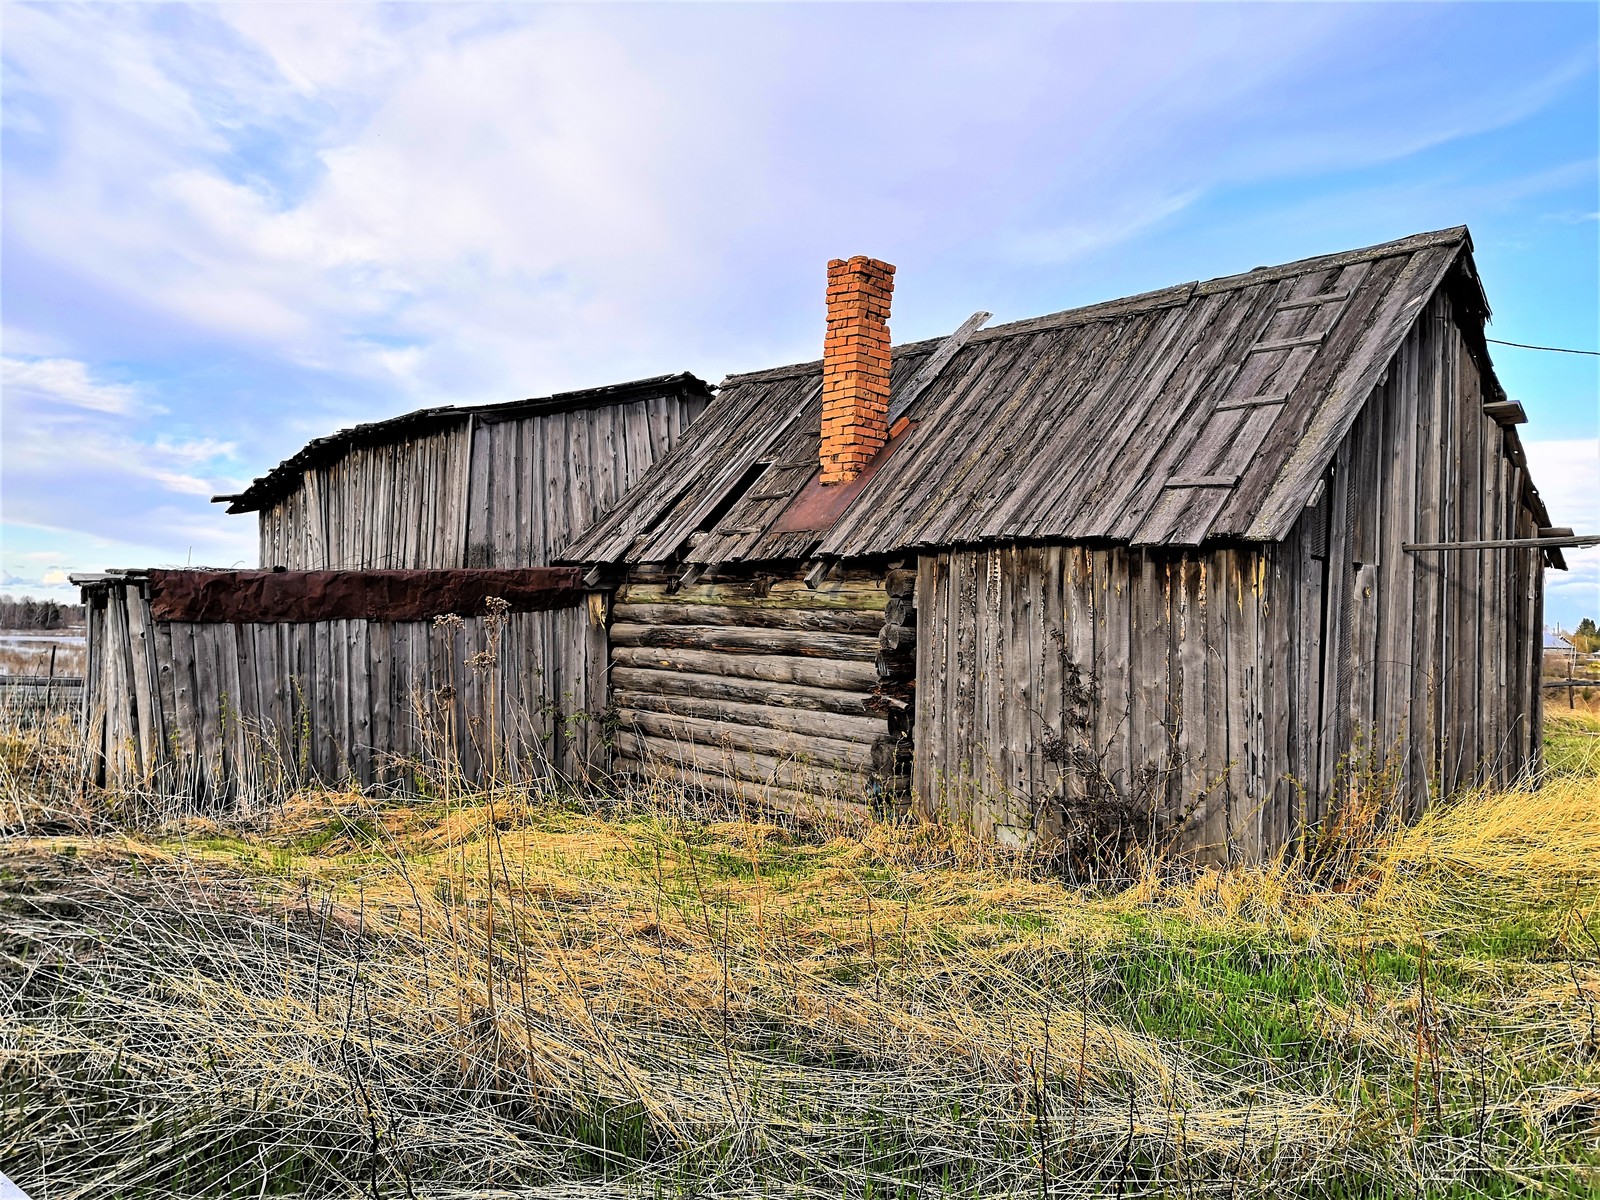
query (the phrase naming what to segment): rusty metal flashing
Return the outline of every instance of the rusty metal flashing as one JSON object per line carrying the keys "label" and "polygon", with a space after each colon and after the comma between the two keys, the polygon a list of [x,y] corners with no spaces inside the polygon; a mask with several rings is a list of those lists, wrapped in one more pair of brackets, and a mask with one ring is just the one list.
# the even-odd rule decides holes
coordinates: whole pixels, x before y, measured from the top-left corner
{"label": "rusty metal flashing", "polygon": [[318,571],[279,571],[149,570],[146,580],[155,621],[203,623],[300,623],[339,619],[419,621],[450,613],[468,616],[484,613],[489,597],[503,598],[514,612],[550,611],[582,604],[581,569],[574,567],[538,567],[513,569]]}
{"label": "rusty metal flashing", "polygon": [[827,531],[837,521],[916,428],[919,423],[902,419],[903,424],[867,464],[859,475],[847,483],[826,485],[821,482],[820,471],[807,482],[768,530],[768,534]]}

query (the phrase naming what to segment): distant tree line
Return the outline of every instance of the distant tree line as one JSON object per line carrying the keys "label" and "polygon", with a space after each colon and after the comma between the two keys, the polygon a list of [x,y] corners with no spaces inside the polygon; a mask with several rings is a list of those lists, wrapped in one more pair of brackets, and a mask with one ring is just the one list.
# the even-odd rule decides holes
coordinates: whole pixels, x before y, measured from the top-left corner
{"label": "distant tree line", "polygon": [[0,596],[0,629],[27,630],[53,630],[85,622],[85,611],[82,605],[62,604],[54,600],[25,597],[18,598],[7,594]]}
{"label": "distant tree line", "polygon": [[1583,653],[1592,653],[1600,651],[1600,630],[1592,618],[1585,617],[1580,622],[1571,639],[1576,649]]}

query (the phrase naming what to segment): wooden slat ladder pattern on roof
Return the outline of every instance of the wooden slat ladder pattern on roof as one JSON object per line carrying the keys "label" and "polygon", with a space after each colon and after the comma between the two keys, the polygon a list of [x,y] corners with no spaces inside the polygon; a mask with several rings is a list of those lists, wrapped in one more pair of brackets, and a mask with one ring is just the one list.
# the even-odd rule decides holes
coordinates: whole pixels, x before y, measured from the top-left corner
{"label": "wooden slat ladder pattern on roof", "polygon": [[1305,274],[1286,287],[1230,383],[1229,389],[1214,407],[1168,487],[1206,486],[1208,493],[1169,496],[1134,537],[1134,544],[1167,544],[1171,546],[1196,546],[1211,533],[1211,527],[1270,435],[1323,345],[1336,333],[1350,299],[1368,274],[1371,265],[1361,261],[1337,271],[1338,281]]}
{"label": "wooden slat ladder pattern on roof", "polygon": [[[1315,274],[1282,284],[1265,311],[1265,322],[1239,362],[1227,388],[1205,417],[1187,455],[1180,460],[1167,484],[1168,496],[1158,503],[1133,537],[1134,544],[1194,545],[1202,541],[1251,461],[1277,423],[1282,408],[1302,382],[1316,352],[1334,332],[1349,297],[1367,273],[1367,264],[1356,264],[1344,269],[1337,288]],[[1195,488],[1209,489],[1203,496],[1183,491]]]}
{"label": "wooden slat ladder pattern on roof", "polygon": [[944,340],[934,352],[927,356],[917,373],[892,401],[888,417],[891,427],[902,417],[921,394],[939,375],[955,355],[993,315],[981,310],[974,313]]}

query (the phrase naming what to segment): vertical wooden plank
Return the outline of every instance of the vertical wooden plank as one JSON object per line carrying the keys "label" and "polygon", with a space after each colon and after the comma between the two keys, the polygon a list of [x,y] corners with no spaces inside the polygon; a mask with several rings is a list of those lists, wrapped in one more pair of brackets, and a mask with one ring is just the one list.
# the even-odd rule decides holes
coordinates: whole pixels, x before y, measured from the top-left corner
{"label": "vertical wooden plank", "polygon": [[1329,516],[1327,566],[1324,584],[1324,604],[1320,643],[1322,647],[1322,691],[1319,706],[1317,783],[1308,823],[1317,825],[1325,818],[1330,797],[1338,783],[1339,764],[1348,746],[1346,723],[1350,685],[1346,631],[1353,574],[1348,554],[1351,476],[1349,440],[1337,452],[1329,489],[1331,496]]}
{"label": "vertical wooden plank", "polygon": [[356,781],[365,788],[374,782],[372,718],[373,700],[371,684],[370,623],[365,620],[349,620],[347,624],[349,705],[350,713],[350,757],[351,771]]}
{"label": "vertical wooden plank", "polygon": [[1222,552],[1229,561],[1230,589],[1235,599],[1230,611],[1229,680],[1229,727],[1231,772],[1230,786],[1235,814],[1235,855],[1256,862],[1267,849],[1265,822],[1270,793],[1265,780],[1263,745],[1265,730],[1263,699],[1264,686],[1261,599],[1261,554],[1253,548]]}
{"label": "vertical wooden plank", "polygon": [[280,652],[279,625],[260,623],[251,627],[254,650],[255,683],[260,706],[258,716],[263,747],[281,763],[289,761],[290,753],[286,727],[288,720],[285,705],[288,668]]}
{"label": "vertical wooden plank", "polygon": [[[1081,722],[1081,727],[1067,730],[1071,749],[1099,762],[1105,737],[1101,716],[1106,704],[1106,683],[1102,661],[1096,656],[1105,639],[1100,635],[1101,601],[1095,581],[1095,553],[1081,546],[1071,546],[1061,552],[1063,645],[1066,652],[1058,701],[1064,729],[1068,721]],[[1088,799],[1090,782],[1082,770],[1064,764],[1063,803],[1080,805]]]}
{"label": "vertical wooden plank", "polygon": [[[1477,723],[1480,733],[1478,783],[1504,785],[1506,759],[1499,673],[1504,661],[1500,636],[1503,620],[1501,589],[1509,552],[1480,552],[1479,605],[1479,689]],[[1502,510],[1502,468],[1505,462],[1500,427],[1482,412],[1482,396],[1476,420],[1480,427],[1482,498],[1481,535],[1485,540],[1504,536],[1500,515]]]}
{"label": "vertical wooden plank", "polygon": [[1294,610],[1294,568],[1300,561],[1298,526],[1289,544],[1261,547],[1264,565],[1261,597],[1262,631],[1260,647],[1262,674],[1261,698],[1264,721],[1262,757],[1264,786],[1263,799],[1267,806],[1263,827],[1265,834],[1264,850],[1270,854],[1291,846],[1294,835],[1291,820],[1296,798],[1291,748],[1295,663],[1296,616]]}
{"label": "vertical wooden plank", "polygon": [[577,502],[573,492],[573,455],[568,442],[568,414],[552,414],[540,422],[544,440],[543,471],[545,494],[544,510],[546,551],[566,542],[573,532],[572,513]]}
{"label": "vertical wooden plank", "polygon": [[1132,601],[1131,588],[1132,568],[1130,552],[1122,547],[1091,551],[1095,573],[1097,615],[1096,644],[1097,655],[1104,635],[1103,676],[1100,692],[1101,719],[1098,723],[1102,768],[1109,779],[1128,780],[1134,766],[1129,728],[1133,687],[1131,671]]}
{"label": "vertical wooden plank", "polygon": [[234,727],[230,711],[232,701],[222,639],[222,629],[218,625],[197,623],[193,625],[196,653],[196,691],[205,753],[206,773],[209,789],[220,798],[229,795],[228,742]]}
{"label": "vertical wooden plank", "polygon": [[546,565],[548,560],[534,545],[537,535],[538,520],[537,513],[542,493],[538,488],[539,466],[535,425],[540,418],[531,418],[517,421],[511,433],[515,453],[514,476],[516,532],[514,539],[514,566]]}
{"label": "vertical wooden plank", "polygon": [[[943,598],[938,555],[922,554],[917,557],[917,615],[916,668],[918,684],[914,699],[912,779],[913,803],[917,812],[931,820],[934,810],[934,783],[937,777],[938,753],[934,730],[940,708],[938,687],[943,627],[942,614],[938,607]],[[630,430],[630,449],[634,448],[635,431]]]}
{"label": "vertical wooden plank", "polygon": [[351,720],[351,647],[350,620],[340,619],[328,622],[329,665],[331,669],[330,711],[334,745],[333,769],[339,788],[349,786],[353,773],[353,734]]}
{"label": "vertical wooden plank", "polygon": [[[1171,651],[1171,631],[1168,616],[1167,576],[1173,560],[1146,552],[1130,559],[1130,606],[1129,773],[1112,777],[1112,784],[1130,800],[1157,803],[1145,780],[1158,778],[1166,752],[1167,689]],[[1136,836],[1146,843],[1153,828],[1148,822]]]}
{"label": "vertical wooden plank", "polygon": [[960,551],[952,554],[952,583],[958,590],[952,598],[954,606],[956,660],[948,682],[952,693],[948,706],[954,718],[951,775],[947,797],[957,818],[965,821],[974,833],[985,837],[992,829],[992,821],[987,819],[987,807],[978,798],[979,775],[982,768],[974,747],[978,731],[977,721],[980,666],[976,641],[978,633],[977,615],[982,593],[980,582],[983,571],[981,553],[976,551]]}
{"label": "vertical wooden plank", "polygon": [[[1079,731],[1068,725],[1063,709],[1064,659],[1068,653],[1065,606],[1063,550],[1058,544],[1040,549],[1036,562],[1038,597],[1030,630],[1031,660],[1038,681],[1033,702],[1038,707],[1038,720],[1043,730],[1064,745],[1079,738]],[[1036,760],[1036,788],[1040,804],[1047,807],[1051,815],[1052,833],[1059,833],[1062,816],[1061,807],[1065,799],[1061,761],[1045,762],[1040,755]]]}
{"label": "vertical wooden plank", "polygon": [[202,774],[202,741],[196,695],[195,668],[195,652],[192,625],[174,622],[165,625],[171,645],[174,698],[174,724],[171,741],[181,777],[193,780]]}
{"label": "vertical wooden plank", "polygon": [[141,586],[131,582],[124,590],[129,632],[129,671],[134,713],[134,730],[137,741],[141,776],[148,778],[158,761],[159,740],[159,718],[156,707],[158,698],[154,681],[153,657],[149,626],[149,603],[143,598]]}
{"label": "vertical wooden plank", "polygon": [[306,648],[307,697],[311,718],[312,747],[310,761],[316,777],[329,786],[338,786],[337,748],[339,734],[335,714],[335,675],[331,658],[331,624],[325,621],[309,622]]}
{"label": "vertical wooden plank", "polygon": [[1233,777],[1240,765],[1231,759],[1229,673],[1230,627],[1233,605],[1229,592],[1230,565],[1226,551],[1207,556],[1205,587],[1205,638],[1204,701],[1206,752],[1204,763],[1205,817],[1199,849],[1202,856],[1214,862],[1229,859],[1235,819]]}
{"label": "vertical wooden plank", "polygon": [[393,784],[395,775],[393,759],[399,752],[397,702],[393,687],[393,623],[373,621],[366,627],[368,661],[370,669],[369,704],[371,749],[371,782],[384,785]]}
{"label": "vertical wooden plank", "polygon": [[1178,560],[1173,637],[1176,641],[1178,714],[1174,784],[1171,790],[1176,847],[1185,852],[1197,851],[1204,837],[1207,746],[1205,710],[1206,629],[1205,614],[1208,577],[1208,556],[1196,554]]}
{"label": "vertical wooden plank", "polygon": [[153,623],[155,656],[157,664],[157,685],[158,705],[161,718],[159,729],[160,744],[158,751],[160,761],[169,762],[178,756],[175,741],[178,724],[176,697],[175,662],[171,624],[165,622]]}
{"label": "vertical wooden plank", "polygon": [[249,782],[249,758],[244,721],[243,689],[239,659],[238,625],[218,623],[207,627],[207,637],[214,656],[218,693],[216,701],[222,748],[222,784],[227,795],[234,796]]}
{"label": "vertical wooden plank", "polygon": [[126,583],[117,579],[108,587],[102,672],[105,709],[106,776],[108,785],[120,787],[127,785],[140,770],[136,729],[133,711]]}

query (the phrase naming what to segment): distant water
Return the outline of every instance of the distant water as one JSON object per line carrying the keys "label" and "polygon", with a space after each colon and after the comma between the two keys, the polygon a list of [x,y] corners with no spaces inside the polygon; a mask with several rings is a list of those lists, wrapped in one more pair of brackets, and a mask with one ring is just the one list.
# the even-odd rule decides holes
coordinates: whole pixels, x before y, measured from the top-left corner
{"label": "distant water", "polygon": [[74,676],[83,673],[86,654],[86,636],[81,628],[48,631],[28,630],[0,630],[0,675],[44,675],[49,673],[52,655],[56,658],[55,675]]}
{"label": "distant water", "polygon": [[37,646],[61,645],[84,646],[87,640],[83,631],[62,630],[64,631],[0,631],[0,649],[26,649]]}

